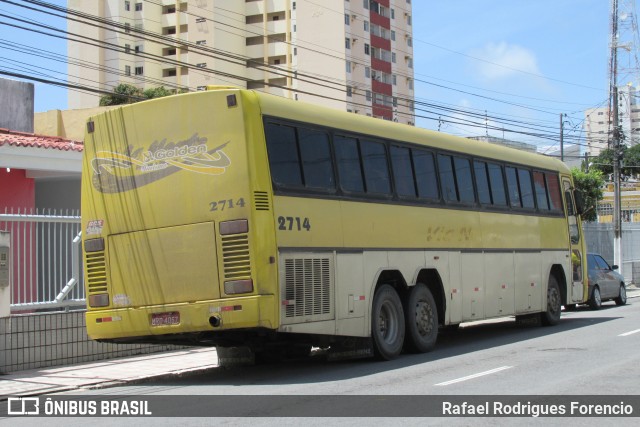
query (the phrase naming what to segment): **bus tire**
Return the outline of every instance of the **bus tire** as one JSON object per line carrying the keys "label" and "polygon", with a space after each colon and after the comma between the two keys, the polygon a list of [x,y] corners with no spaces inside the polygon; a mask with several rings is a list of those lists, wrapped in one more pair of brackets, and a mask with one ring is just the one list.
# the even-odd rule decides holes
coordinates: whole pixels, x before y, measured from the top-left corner
{"label": "bus tire", "polygon": [[403,347],[405,331],[405,326],[403,310],[401,301],[395,289],[389,285],[382,285],[376,291],[373,300],[371,322],[371,332],[373,343],[374,356],[378,359],[383,360],[390,360],[396,358],[400,353]]}
{"label": "bus tire", "polygon": [[424,284],[419,283],[412,287],[406,300],[405,311],[405,322],[407,337],[405,340],[405,349],[409,351],[422,353],[427,352],[433,349],[436,343],[438,332],[438,314],[435,301],[431,292]]}
{"label": "bus tire", "polygon": [[545,312],[541,313],[541,321],[544,326],[550,326],[558,324],[560,320],[562,305],[562,300],[559,286],[556,278],[554,275],[550,275],[548,283],[547,294],[547,307]]}

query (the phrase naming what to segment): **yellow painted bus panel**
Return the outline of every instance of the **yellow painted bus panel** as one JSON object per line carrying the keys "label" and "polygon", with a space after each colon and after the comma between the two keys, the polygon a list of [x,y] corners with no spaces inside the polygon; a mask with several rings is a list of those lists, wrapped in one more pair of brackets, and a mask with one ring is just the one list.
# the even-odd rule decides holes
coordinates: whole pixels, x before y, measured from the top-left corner
{"label": "yellow painted bus panel", "polygon": [[115,235],[108,238],[108,253],[111,260],[111,273],[110,288],[114,307],[157,305],[217,299],[220,295],[219,288],[214,223],[207,223],[172,227]]}

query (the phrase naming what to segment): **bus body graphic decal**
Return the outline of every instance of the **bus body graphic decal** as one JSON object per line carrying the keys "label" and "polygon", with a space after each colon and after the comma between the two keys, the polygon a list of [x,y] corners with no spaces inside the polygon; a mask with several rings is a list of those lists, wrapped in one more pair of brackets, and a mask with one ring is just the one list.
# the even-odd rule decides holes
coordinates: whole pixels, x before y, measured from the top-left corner
{"label": "bus body graphic decal", "polygon": [[176,143],[154,142],[148,150],[144,151],[140,149],[130,154],[125,154],[107,151],[98,151],[91,162],[93,171],[92,181],[95,188],[102,193],[119,193],[141,187],[166,177],[181,170],[208,175],[220,175],[224,173],[232,162],[223,150],[229,141],[209,151],[206,144],[207,138],[201,138],[195,133],[190,139]]}

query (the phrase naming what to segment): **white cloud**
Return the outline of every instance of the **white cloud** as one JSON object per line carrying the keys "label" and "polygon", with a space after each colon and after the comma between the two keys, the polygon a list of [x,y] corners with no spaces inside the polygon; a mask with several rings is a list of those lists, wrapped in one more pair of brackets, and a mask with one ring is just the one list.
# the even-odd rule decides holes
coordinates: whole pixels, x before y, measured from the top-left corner
{"label": "white cloud", "polygon": [[506,78],[523,71],[527,73],[540,74],[535,54],[529,50],[521,46],[515,45],[511,45],[505,42],[498,43],[489,43],[480,49],[473,50],[470,55],[481,60],[474,59],[474,64],[482,77],[490,80],[494,80]]}

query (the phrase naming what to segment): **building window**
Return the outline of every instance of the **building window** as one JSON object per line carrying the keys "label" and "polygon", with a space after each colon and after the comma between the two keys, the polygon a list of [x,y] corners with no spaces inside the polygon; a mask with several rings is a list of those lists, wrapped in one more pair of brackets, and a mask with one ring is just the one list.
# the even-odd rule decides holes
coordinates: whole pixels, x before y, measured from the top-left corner
{"label": "building window", "polygon": [[395,19],[395,11],[392,7],[390,10],[391,14],[391,19]]}
{"label": "building window", "polygon": [[394,30],[391,30],[391,34],[390,37],[392,41],[395,41],[396,37],[396,34]]}
{"label": "building window", "polygon": [[124,3],[125,11],[130,11],[130,1],[125,1]]}
{"label": "building window", "polygon": [[366,90],[366,99],[367,101],[371,101],[372,99],[372,94],[370,90]]}
{"label": "building window", "polygon": [[204,45],[208,44],[206,42],[206,40],[198,40],[197,42],[196,40],[196,45]]}
{"label": "building window", "polygon": [[366,43],[365,42],[364,49],[364,53],[367,55],[371,54],[370,53],[370,45]]}
{"label": "building window", "polygon": [[369,21],[365,20],[364,23],[364,31],[367,32],[369,31]]}
{"label": "building window", "polygon": [[412,25],[412,19],[411,15],[407,15],[407,25]]}
{"label": "building window", "polygon": [[141,3],[136,3],[135,6],[135,11],[142,11],[143,7],[143,4]]}
{"label": "building window", "polygon": [[349,14],[345,14],[345,25],[350,25],[350,16]]}
{"label": "building window", "polygon": [[392,52],[391,57],[392,57],[391,60],[392,58],[392,63],[396,63],[396,53],[394,52]]}
{"label": "building window", "polygon": [[198,17],[197,19],[196,17],[196,23],[202,23],[206,21],[206,18],[202,17]]}
{"label": "building window", "polygon": [[364,9],[367,9],[368,11],[369,7],[369,0],[363,0],[363,5]]}
{"label": "building window", "polygon": [[351,61],[346,61],[346,72],[350,73],[351,71]]}
{"label": "building window", "polygon": [[130,46],[130,44],[125,44],[125,53],[129,54],[131,49]]}
{"label": "building window", "polygon": [[350,38],[345,38],[345,47],[346,49],[350,49],[351,47],[351,42]]}
{"label": "building window", "polygon": [[395,86],[397,83],[397,78],[395,74],[393,74],[392,77],[392,84]]}
{"label": "building window", "polygon": [[195,65],[197,66],[195,67],[201,68],[205,68],[207,67],[207,63],[199,63]]}
{"label": "building window", "polygon": [[141,45],[136,45],[135,48],[135,53],[139,53],[143,51],[143,46]]}
{"label": "building window", "polygon": [[130,31],[130,23],[126,23],[124,24],[125,28],[125,33],[129,33]]}
{"label": "building window", "polygon": [[177,71],[174,67],[173,69],[167,69],[163,70],[163,77],[174,77],[177,75]]}
{"label": "building window", "polygon": [[408,37],[407,40],[407,45],[410,47],[412,47],[412,37]]}
{"label": "building window", "polygon": [[135,67],[135,75],[143,75],[144,73],[143,67],[141,66],[137,67]]}
{"label": "building window", "polygon": [[368,66],[366,66],[365,69],[365,76],[366,78],[370,78],[371,76],[371,68]]}
{"label": "building window", "polygon": [[353,91],[352,93],[352,88],[351,86],[347,86],[346,88],[346,92],[348,97],[352,97]]}
{"label": "building window", "polygon": [[125,76],[130,76],[131,74],[131,66],[127,65],[125,65]]}

